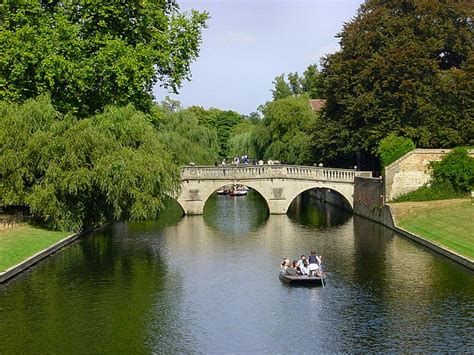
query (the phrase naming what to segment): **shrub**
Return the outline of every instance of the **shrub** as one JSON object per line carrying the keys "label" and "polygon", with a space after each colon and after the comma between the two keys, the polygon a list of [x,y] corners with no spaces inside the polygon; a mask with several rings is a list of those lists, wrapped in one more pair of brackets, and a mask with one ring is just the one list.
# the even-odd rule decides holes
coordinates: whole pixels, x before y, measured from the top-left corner
{"label": "shrub", "polygon": [[380,141],[378,146],[377,153],[380,159],[382,164],[382,168],[384,168],[415,148],[415,144],[413,142],[410,138],[402,137],[396,135],[392,133],[385,138]]}
{"label": "shrub", "polygon": [[433,180],[433,186],[440,185],[442,186],[448,182],[451,184],[454,191],[462,193],[468,193],[474,186],[474,159],[469,157],[467,148],[458,147],[448,154],[439,162],[432,162],[431,166],[433,170],[432,174]]}
{"label": "shrub", "polygon": [[413,191],[399,197],[394,200],[396,202],[422,201],[441,200],[457,198],[461,198],[464,197],[464,194],[455,191],[450,183],[445,183],[432,186],[423,186]]}

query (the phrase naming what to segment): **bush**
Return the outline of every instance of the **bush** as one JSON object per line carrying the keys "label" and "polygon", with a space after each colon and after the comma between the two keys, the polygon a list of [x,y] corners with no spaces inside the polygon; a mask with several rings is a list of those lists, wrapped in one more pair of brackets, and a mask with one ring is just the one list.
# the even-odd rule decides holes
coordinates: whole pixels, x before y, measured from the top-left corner
{"label": "bush", "polygon": [[465,196],[465,194],[454,191],[453,187],[449,182],[444,184],[435,185],[429,186],[424,186],[418,189],[401,196],[395,199],[394,202],[426,201],[437,200],[443,200],[448,199],[461,198]]}
{"label": "bush", "polygon": [[384,168],[415,148],[415,144],[413,142],[410,138],[402,137],[396,135],[392,133],[385,138],[380,141],[378,146],[377,153],[380,159],[382,164],[382,168]]}
{"label": "bush", "polygon": [[469,157],[467,148],[458,147],[448,154],[439,162],[432,162],[431,165],[433,171],[432,175],[433,179],[433,185],[439,185],[443,186],[447,183],[451,184],[454,191],[461,193],[468,193],[474,186],[474,159]]}

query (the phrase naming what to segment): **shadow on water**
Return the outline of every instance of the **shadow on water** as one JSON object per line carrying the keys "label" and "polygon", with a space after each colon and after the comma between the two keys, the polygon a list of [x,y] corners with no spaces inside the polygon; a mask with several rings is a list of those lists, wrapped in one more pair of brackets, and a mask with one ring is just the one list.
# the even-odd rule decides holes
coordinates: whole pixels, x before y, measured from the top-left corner
{"label": "shadow on water", "polygon": [[265,224],[269,216],[268,208],[264,199],[259,193],[254,190],[250,190],[246,196],[239,196],[219,195],[215,193],[210,196],[204,207],[204,220],[209,226],[226,234],[233,235],[242,235],[257,231],[261,227]]}
{"label": "shadow on water", "polygon": [[291,204],[287,214],[290,219],[299,225],[311,228],[330,228],[340,226],[344,224],[352,217],[352,213],[342,209],[333,207],[317,199],[310,197],[308,193],[303,193],[296,198]]}

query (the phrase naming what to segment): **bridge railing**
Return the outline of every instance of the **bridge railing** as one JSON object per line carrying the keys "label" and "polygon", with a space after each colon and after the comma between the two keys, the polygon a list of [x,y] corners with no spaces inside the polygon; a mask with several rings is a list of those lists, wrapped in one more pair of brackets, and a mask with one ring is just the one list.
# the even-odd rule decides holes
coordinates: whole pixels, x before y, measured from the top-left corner
{"label": "bridge railing", "polygon": [[353,182],[356,175],[357,176],[371,177],[372,173],[365,171],[357,171],[353,169],[344,169],[320,167],[308,166],[286,165],[240,165],[236,166],[228,165],[223,166],[187,166],[182,168],[181,176],[183,180],[198,180],[221,179],[258,179],[279,178],[302,179],[330,181]]}

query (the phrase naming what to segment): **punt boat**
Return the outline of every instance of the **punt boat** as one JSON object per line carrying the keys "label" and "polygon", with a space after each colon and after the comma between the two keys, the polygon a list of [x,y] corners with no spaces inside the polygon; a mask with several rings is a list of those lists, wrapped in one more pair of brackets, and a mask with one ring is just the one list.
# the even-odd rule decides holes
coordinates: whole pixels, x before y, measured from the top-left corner
{"label": "punt boat", "polygon": [[299,275],[288,275],[281,271],[279,277],[281,281],[285,283],[290,285],[313,286],[323,286],[324,288],[324,281],[327,277],[323,275],[322,277],[317,276]]}

